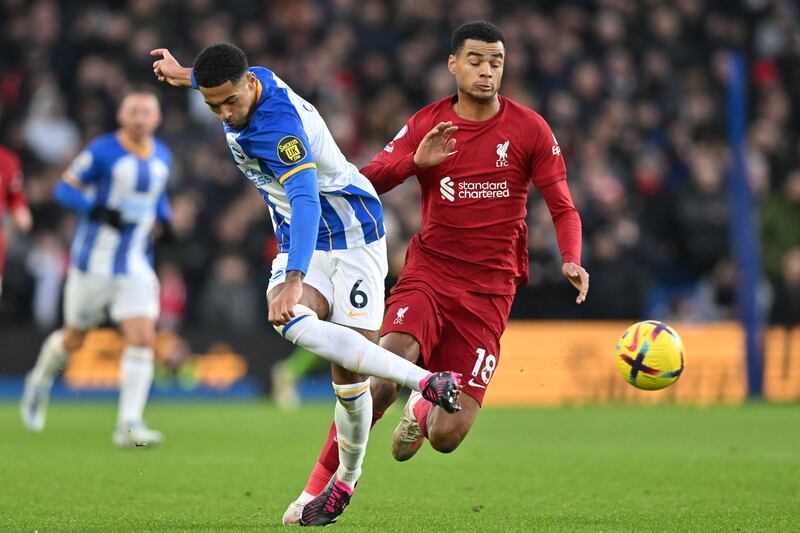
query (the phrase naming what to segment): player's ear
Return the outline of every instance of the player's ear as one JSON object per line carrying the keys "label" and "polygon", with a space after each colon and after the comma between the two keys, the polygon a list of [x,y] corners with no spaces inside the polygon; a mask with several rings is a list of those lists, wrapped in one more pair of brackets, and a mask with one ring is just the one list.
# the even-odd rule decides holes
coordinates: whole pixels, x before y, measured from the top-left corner
{"label": "player's ear", "polygon": [[255,89],[258,80],[254,72],[250,71],[248,71],[247,76],[247,82],[248,86],[252,89]]}
{"label": "player's ear", "polygon": [[451,73],[451,74],[455,74],[455,68],[457,59],[456,59],[455,55],[451,54],[448,59],[448,68]]}

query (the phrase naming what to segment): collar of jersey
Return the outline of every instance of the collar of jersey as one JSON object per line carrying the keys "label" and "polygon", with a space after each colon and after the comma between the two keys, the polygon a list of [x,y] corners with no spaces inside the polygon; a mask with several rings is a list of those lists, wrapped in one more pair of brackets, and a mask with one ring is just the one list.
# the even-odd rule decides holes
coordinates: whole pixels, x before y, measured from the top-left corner
{"label": "collar of jersey", "polygon": [[115,136],[118,142],[122,147],[124,149],[133,155],[144,160],[149,159],[153,154],[155,150],[155,143],[152,136],[146,146],[140,146],[135,144],[122,134],[122,130],[118,130]]}
{"label": "collar of jersey", "polygon": [[455,120],[461,122],[460,128],[466,125],[472,125],[478,127],[482,127],[499,119],[505,108],[506,104],[502,96],[498,94],[498,98],[500,106],[496,114],[486,120],[478,121],[470,120],[462,117],[455,112],[452,105],[458,100],[458,94],[453,94],[447,101],[448,103],[447,112],[453,116]]}

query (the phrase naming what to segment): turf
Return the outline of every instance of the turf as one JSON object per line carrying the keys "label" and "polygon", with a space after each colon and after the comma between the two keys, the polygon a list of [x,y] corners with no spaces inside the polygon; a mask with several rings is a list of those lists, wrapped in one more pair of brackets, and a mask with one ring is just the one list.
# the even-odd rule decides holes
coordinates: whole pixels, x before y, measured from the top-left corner
{"label": "turf", "polygon": [[[393,463],[387,447],[399,410],[391,411],[373,434],[362,480],[351,506],[331,531],[754,531],[800,530],[800,406],[752,404],[739,408],[615,407],[540,409],[485,409],[463,446],[450,456],[435,453],[426,445],[411,462]],[[309,407],[290,415],[279,412],[267,403],[154,403],[148,410],[149,421],[167,434],[168,442],[159,449],[116,450],[109,441],[115,413],[114,404],[62,403],[53,404],[45,433],[28,435],[18,423],[16,404],[0,403],[0,531],[249,531],[278,529],[285,506],[299,493],[325,432],[332,409],[328,406]]]}

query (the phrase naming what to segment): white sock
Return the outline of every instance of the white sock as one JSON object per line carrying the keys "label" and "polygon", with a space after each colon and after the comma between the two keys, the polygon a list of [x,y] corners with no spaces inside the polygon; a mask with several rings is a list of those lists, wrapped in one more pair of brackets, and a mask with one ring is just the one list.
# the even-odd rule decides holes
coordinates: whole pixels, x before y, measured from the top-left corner
{"label": "white sock", "polygon": [[120,388],[118,418],[118,424],[137,424],[142,422],[143,412],[146,404],[153,378],[154,366],[154,354],[152,348],[136,346],[128,346],[124,349],[120,369]]}
{"label": "white sock", "polygon": [[334,418],[336,428],[340,465],[337,470],[337,478],[353,489],[361,474],[361,467],[366,451],[372,415],[372,399],[370,391],[370,379],[360,383],[339,385],[333,382],[333,387],[337,397]]}
{"label": "white sock", "polygon": [[315,496],[303,490],[299,496],[296,501],[302,505],[305,505],[311,501],[315,498]]}
{"label": "white sock", "polygon": [[35,365],[30,374],[31,380],[36,387],[42,389],[50,389],[55,377],[64,367],[69,354],[63,343],[63,330],[57,330],[50,334],[43,344],[39,354]]}
{"label": "white sock", "polygon": [[280,334],[292,342],[336,364],[356,373],[383,378],[419,392],[419,383],[429,372],[393,353],[380,347],[358,333],[344,326],[319,320],[313,310],[298,304],[293,310],[297,316],[285,326],[274,327]]}

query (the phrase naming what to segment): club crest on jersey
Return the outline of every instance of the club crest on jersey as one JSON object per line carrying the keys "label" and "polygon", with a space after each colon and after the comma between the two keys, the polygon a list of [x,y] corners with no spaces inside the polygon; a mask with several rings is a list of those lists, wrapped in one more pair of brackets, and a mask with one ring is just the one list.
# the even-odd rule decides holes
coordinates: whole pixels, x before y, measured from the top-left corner
{"label": "club crest on jersey", "polygon": [[396,325],[402,325],[404,322],[404,317],[409,308],[408,306],[404,307],[400,307],[397,311],[397,313],[396,317],[393,322]]}
{"label": "club crest on jersey", "polygon": [[306,157],[307,151],[302,141],[295,136],[290,135],[282,138],[278,144],[277,149],[279,160],[286,164],[290,165],[302,160]]}
{"label": "club crest on jersey", "polygon": [[508,166],[508,160],[507,151],[509,147],[510,141],[505,139],[505,142],[497,144],[496,152],[498,156],[498,160],[496,162],[496,167],[504,167]]}

